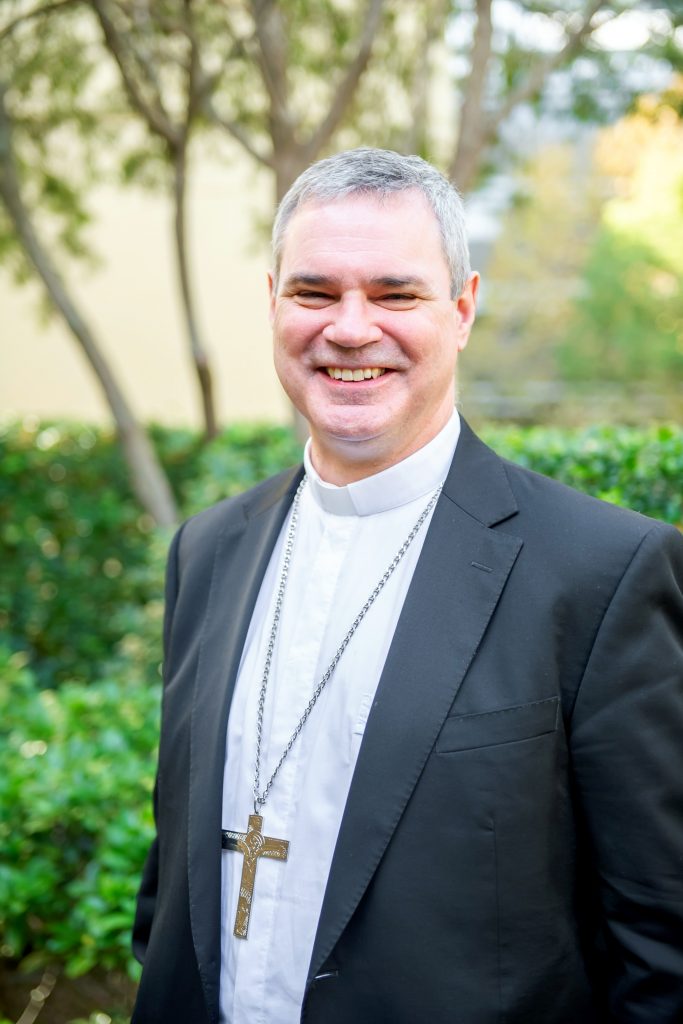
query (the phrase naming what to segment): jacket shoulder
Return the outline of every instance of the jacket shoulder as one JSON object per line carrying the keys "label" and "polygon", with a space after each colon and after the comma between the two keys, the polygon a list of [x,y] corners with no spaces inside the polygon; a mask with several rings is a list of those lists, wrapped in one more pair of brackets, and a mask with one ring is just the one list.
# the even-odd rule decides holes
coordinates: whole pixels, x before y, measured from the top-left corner
{"label": "jacket shoulder", "polygon": [[625,532],[633,536],[642,536],[658,525],[666,529],[666,524],[628,508],[614,504],[501,457],[502,462],[511,487],[516,496],[521,508],[531,505],[541,514],[551,515],[556,522],[571,518],[595,526],[602,524],[607,528]]}
{"label": "jacket shoulder", "polygon": [[246,491],[221,501],[197,513],[182,524],[178,532],[178,540],[182,558],[184,552],[191,551],[193,558],[204,551],[213,552],[219,535],[234,528],[240,528],[250,516],[262,509],[266,509],[297,483],[303,471],[301,466],[293,466],[263,481]]}
{"label": "jacket shoulder", "polygon": [[446,486],[454,502],[486,525],[498,525],[506,532],[517,534],[534,547],[538,541],[559,550],[570,546],[576,557],[593,552],[634,550],[648,533],[662,535],[679,533],[675,528],[634,511],[612,504],[506,459],[491,448],[462,420],[461,435]]}
{"label": "jacket shoulder", "polygon": [[544,551],[548,563],[559,561],[567,568],[583,566],[587,573],[597,575],[607,566],[619,575],[644,544],[669,552],[669,556],[679,562],[683,554],[683,537],[674,526],[587,494],[507,460],[501,460],[519,508],[519,513],[510,523],[510,531],[519,529],[532,549]]}

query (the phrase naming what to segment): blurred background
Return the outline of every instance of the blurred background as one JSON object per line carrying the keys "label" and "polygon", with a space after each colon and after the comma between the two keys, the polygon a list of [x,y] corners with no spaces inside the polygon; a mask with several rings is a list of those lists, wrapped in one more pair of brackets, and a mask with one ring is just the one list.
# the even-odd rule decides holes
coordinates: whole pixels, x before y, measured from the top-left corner
{"label": "blurred background", "polygon": [[106,1024],[126,1020],[138,975],[127,946],[140,867],[152,834],[150,803],[157,736],[163,564],[170,531],[181,518],[299,459],[302,433],[272,371],[267,306],[268,235],[276,203],[302,169],[319,157],[363,143],[420,154],[442,168],[465,198],[474,266],[483,276],[478,322],[458,370],[461,409],[500,452],[591,492],[680,524],[683,469],[683,3],[511,0],[0,0],[0,720],[0,1021]]}

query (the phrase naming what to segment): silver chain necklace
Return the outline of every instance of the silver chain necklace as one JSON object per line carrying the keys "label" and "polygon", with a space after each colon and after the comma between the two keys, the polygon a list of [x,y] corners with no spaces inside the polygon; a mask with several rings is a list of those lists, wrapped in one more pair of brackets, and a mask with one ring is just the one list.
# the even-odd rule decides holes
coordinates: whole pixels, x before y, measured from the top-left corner
{"label": "silver chain necklace", "polygon": [[259,856],[287,860],[289,841],[262,836],[263,819],[259,812],[265,804],[276,777],[301,732],[348,645],[365,616],[401,561],[435,504],[441,492],[443,483],[439,484],[405,540],[351,624],[304,710],[281,756],[264,789],[260,793],[261,756],[264,710],[273,654],[275,647],[298,523],[300,499],[307,480],[304,475],[294,497],[286,539],[274,613],[267,648],[257,708],[257,734],[255,776],[253,790],[254,812],[249,818],[247,833],[223,830],[222,835],[222,848],[244,854],[242,875],[234,931],[235,936],[246,939],[249,920],[257,860]]}

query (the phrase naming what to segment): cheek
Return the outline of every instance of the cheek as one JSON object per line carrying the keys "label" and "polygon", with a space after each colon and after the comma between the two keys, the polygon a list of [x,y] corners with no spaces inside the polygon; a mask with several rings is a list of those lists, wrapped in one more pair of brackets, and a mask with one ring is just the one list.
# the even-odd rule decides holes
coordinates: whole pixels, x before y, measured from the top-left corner
{"label": "cheek", "polygon": [[288,326],[287,319],[276,313],[272,324],[274,353],[277,359],[278,354],[282,354],[288,347],[291,334],[291,330]]}
{"label": "cheek", "polygon": [[306,310],[289,310],[285,313],[277,312],[273,321],[273,334],[276,348],[293,354],[302,351],[316,338],[320,335],[326,322],[318,315]]}
{"label": "cheek", "polygon": [[439,376],[449,364],[454,363],[457,351],[457,341],[452,330],[435,330],[432,326],[431,330],[416,330],[412,332],[403,332],[402,336],[403,342],[402,347],[413,365],[423,374],[427,377]]}

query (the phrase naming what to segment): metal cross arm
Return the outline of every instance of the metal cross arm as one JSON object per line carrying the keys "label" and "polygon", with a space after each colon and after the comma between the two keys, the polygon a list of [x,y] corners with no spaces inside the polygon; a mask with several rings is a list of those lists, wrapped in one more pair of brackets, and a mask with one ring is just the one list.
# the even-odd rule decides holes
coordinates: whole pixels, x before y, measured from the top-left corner
{"label": "metal cross arm", "polygon": [[234,936],[245,939],[247,935],[254,888],[256,869],[258,858],[263,857],[287,861],[289,842],[285,840],[263,836],[262,832],[263,816],[253,813],[248,820],[248,829],[246,833],[222,830],[222,849],[244,854],[241,879],[234,929]]}

